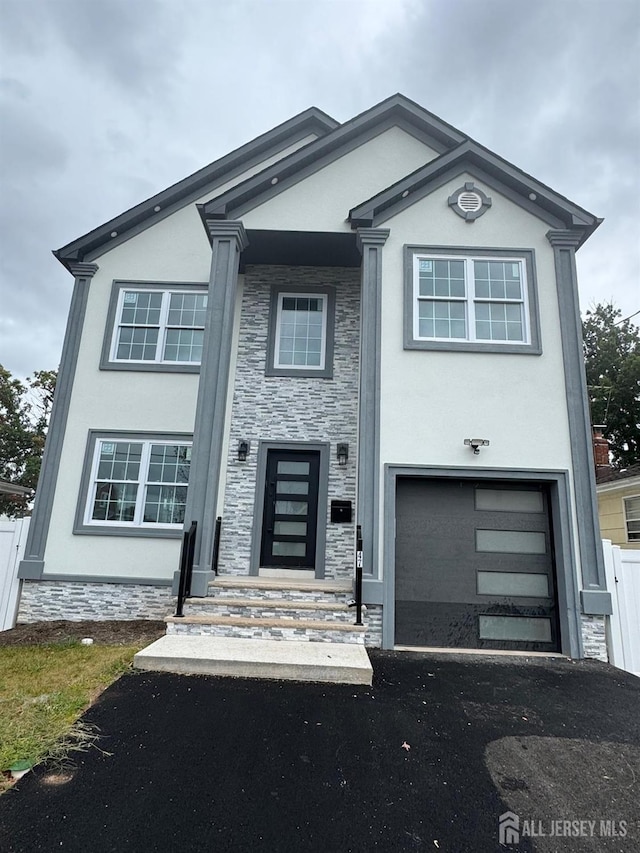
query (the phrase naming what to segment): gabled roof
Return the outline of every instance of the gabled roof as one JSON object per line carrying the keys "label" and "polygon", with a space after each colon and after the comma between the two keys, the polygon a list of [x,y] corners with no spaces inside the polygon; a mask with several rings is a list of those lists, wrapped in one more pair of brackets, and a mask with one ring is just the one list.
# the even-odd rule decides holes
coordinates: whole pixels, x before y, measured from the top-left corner
{"label": "gabled roof", "polygon": [[396,94],[338,127],[334,131],[302,148],[201,206],[200,211],[203,219],[240,217],[245,212],[286,189],[392,126],[400,126],[438,152],[446,151],[461,143],[466,137],[450,125],[401,94]]}
{"label": "gabled roof", "polygon": [[84,260],[108,244],[114,245],[129,237],[134,229],[139,231],[184,205],[194,200],[240,173],[311,134],[324,136],[340,126],[337,121],[319,109],[311,107],[166,189],[54,252],[55,256],[66,266],[71,262]]}
{"label": "gabled roof", "polygon": [[348,217],[353,227],[379,225],[403,209],[411,205],[460,172],[469,169],[478,180],[485,180],[490,184],[498,184],[501,191],[513,200],[554,227],[583,228],[582,244],[602,220],[575,204],[507,161],[469,138],[453,149],[448,151],[351,210]]}
{"label": "gabled roof", "polygon": [[629,467],[623,470],[614,469],[610,468],[601,470],[596,472],[596,480],[597,486],[604,485],[617,485],[621,487],[628,485],[634,485],[635,480],[640,481],[640,463]]}
{"label": "gabled roof", "polygon": [[349,216],[353,228],[381,222],[422,197],[465,167],[469,167],[478,179],[496,185],[514,200],[555,227],[582,228],[582,243],[602,221],[469,138],[437,116],[400,94],[396,94],[341,125],[321,110],[312,107],[58,250],[53,253],[68,269],[75,262],[93,259],[102,251],[118,244],[247,170],[311,134],[316,134],[318,138],[198,207],[202,220],[238,217],[393,126],[399,126],[440,154],[435,159],[351,210]]}

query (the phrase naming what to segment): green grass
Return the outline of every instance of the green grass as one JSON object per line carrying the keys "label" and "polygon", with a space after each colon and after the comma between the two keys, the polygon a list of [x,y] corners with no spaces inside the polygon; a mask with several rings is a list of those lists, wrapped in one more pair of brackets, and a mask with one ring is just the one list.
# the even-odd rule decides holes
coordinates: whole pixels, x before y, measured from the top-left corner
{"label": "green grass", "polygon": [[[84,646],[77,642],[51,645],[0,647],[0,771],[5,771],[18,762],[27,762],[31,765],[52,756],[60,756],[65,749],[77,748],[95,741],[95,734],[81,728],[70,738],[76,720],[102,690],[129,668],[138,646]],[[0,776],[0,792],[9,784]]]}

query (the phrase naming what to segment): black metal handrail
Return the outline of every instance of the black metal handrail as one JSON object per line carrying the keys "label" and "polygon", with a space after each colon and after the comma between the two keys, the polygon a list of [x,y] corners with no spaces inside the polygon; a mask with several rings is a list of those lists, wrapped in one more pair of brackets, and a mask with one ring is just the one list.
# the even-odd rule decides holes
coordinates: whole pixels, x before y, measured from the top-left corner
{"label": "black metal handrail", "polygon": [[194,558],[197,522],[192,520],[189,530],[184,532],[180,560],[180,570],[177,605],[175,617],[183,617],[183,607],[185,598],[189,596],[191,591],[191,582]]}
{"label": "black metal handrail", "polygon": [[355,595],[356,617],[356,625],[362,625],[362,591],[363,569],[363,543],[361,526],[357,524],[356,547],[355,576]]}
{"label": "black metal handrail", "polygon": [[217,576],[218,572],[219,551],[222,517],[220,516],[216,517],[215,527],[213,548],[212,565],[213,571]]}

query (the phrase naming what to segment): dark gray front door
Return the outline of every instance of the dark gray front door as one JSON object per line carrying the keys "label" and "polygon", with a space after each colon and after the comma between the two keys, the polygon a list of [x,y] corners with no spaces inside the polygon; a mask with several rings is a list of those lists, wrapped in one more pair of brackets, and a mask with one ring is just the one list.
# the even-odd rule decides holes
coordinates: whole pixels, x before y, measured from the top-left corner
{"label": "dark gray front door", "polygon": [[314,451],[268,450],[267,461],[260,565],[264,567],[300,568],[313,570],[315,566],[320,452]]}
{"label": "dark gray front door", "polygon": [[508,483],[489,481],[458,481],[418,478],[398,478],[396,501],[395,643],[399,645],[550,651],[559,650],[559,641],[554,570],[547,487],[524,483]]}

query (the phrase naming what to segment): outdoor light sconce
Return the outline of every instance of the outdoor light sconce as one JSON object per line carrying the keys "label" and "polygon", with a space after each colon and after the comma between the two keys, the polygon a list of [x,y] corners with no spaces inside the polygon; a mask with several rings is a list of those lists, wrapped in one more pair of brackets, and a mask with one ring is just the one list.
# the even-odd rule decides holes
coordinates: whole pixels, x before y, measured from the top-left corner
{"label": "outdoor light sconce", "polygon": [[346,466],[348,458],[349,452],[349,446],[347,442],[337,443],[337,454],[338,464],[341,466]]}
{"label": "outdoor light sconce", "polygon": [[237,450],[238,457],[238,461],[245,462],[250,448],[250,443],[246,440],[239,440]]}
{"label": "outdoor light sconce", "polygon": [[464,445],[470,447],[473,451],[474,455],[478,455],[480,451],[480,447],[486,446],[490,446],[490,441],[486,439],[482,439],[476,438],[471,439],[467,438],[468,439],[464,439]]}

